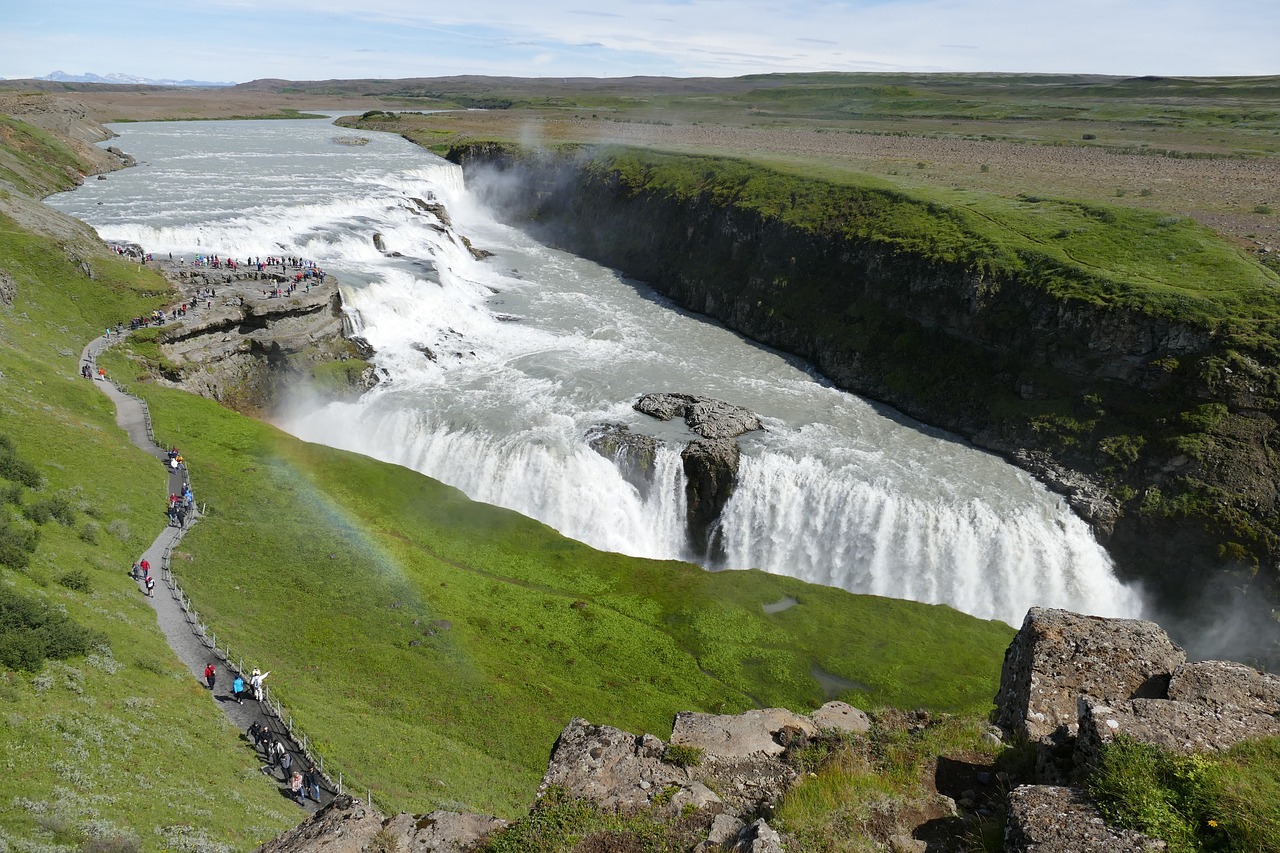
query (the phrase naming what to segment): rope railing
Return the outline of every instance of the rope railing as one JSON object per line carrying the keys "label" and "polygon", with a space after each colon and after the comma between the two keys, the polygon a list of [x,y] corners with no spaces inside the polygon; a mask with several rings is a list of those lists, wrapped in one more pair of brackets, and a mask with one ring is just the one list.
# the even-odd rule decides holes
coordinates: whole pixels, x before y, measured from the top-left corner
{"label": "rope railing", "polygon": [[[243,657],[234,655],[228,643],[219,648],[216,636],[200,618],[190,599],[182,589],[172,569],[172,553],[189,526],[196,523],[205,513],[201,510],[192,513],[190,522],[181,527],[165,547],[160,560],[161,575],[170,589],[171,595],[183,611],[186,620],[196,637],[227,667],[244,679],[246,674]],[[333,763],[329,762],[330,769],[326,771],[326,759],[312,747],[311,737],[294,723],[293,716],[281,702],[273,698],[268,687],[263,684],[259,707],[267,716],[274,718],[294,745],[295,749],[311,766],[316,768],[325,783],[324,787],[336,796],[342,796],[346,791],[344,771],[337,770],[337,779],[333,778]],[[136,401],[142,409],[147,439],[162,452],[166,447],[156,439],[150,410],[146,400],[122,386],[113,378],[103,377],[122,394]],[[106,339],[103,345],[95,351],[91,344],[86,353],[86,363],[95,367],[97,355],[124,336],[125,332],[117,332],[113,338]],[[375,801],[371,788],[366,788],[366,800],[372,806]]]}

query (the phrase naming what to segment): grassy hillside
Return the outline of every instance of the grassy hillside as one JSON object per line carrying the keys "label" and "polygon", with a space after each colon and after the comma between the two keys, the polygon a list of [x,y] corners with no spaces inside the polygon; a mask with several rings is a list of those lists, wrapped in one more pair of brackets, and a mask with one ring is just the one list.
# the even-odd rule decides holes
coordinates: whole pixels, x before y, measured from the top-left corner
{"label": "grassy hillside", "polygon": [[[18,230],[11,221],[0,217],[0,265],[18,284],[13,307],[0,307],[0,366],[5,392],[0,398],[0,433],[11,438],[18,458],[30,463],[42,477],[40,488],[13,491],[14,481],[2,479],[6,538],[34,533],[39,539],[26,567],[14,568],[12,553],[0,567],[6,597],[52,606],[103,639],[88,655],[50,663],[35,671],[0,671],[0,769],[6,778],[0,804],[0,847],[17,850],[245,850],[295,821],[297,812],[256,772],[251,755],[206,694],[174,659],[127,569],[163,526],[164,477],[152,458],[129,447],[107,398],[79,375],[79,348],[108,322],[159,305],[165,282],[105,254],[87,260],[96,277],[90,281],[57,242]],[[40,513],[38,506],[55,507],[61,520]]]}
{"label": "grassy hillside", "polygon": [[[592,550],[512,512],[472,502],[452,489],[407,470],[296,440],[195,397],[142,385],[165,441],[175,441],[190,461],[198,499],[210,505],[209,520],[188,536],[176,564],[183,583],[222,641],[272,674],[272,685],[327,757],[395,809],[453,805],[511,814],[528,803],[555,736],[572,715],[664,736],[676,711],[689,708],[733,712],[761,704],[810,709],[826,701],[814,667],[857,685],[840,694],[853,703],[985,712],[998,681],[1000,654],[1013,632],[1001,623],[981,622],[946,608],[860,596],[755,572],[707,573],[689,564],[640,560]],[[769,617],[761,607],[790,595],[801,604]],[[119,354],[113,370],[130,372]]]}

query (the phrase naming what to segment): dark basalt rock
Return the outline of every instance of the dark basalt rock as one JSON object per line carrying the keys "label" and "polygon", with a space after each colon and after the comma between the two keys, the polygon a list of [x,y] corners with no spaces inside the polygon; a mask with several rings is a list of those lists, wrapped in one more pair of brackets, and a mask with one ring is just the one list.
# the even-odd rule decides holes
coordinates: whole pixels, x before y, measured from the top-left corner
{"label": "dark basalt rock", "polygon": [[687,521],[691,544],[697,553],[705,554],[715,560],[722,556],[720,541],[715,529],[721,513],[733,493],[740,461],[740,452],[737,442],[728,438],[704,438],[691,441],[681,454],[686,478]]}
{"label": "dark basalt rock", "polygon": [[691,430],[706,438],[732,438],[750,431],[762,429],[763,425],[757,415],[743,407],[706,397],[677,393],[656,393],[643,395],[633,406],[636,410],[665,421],[678,416],[683,418]]}
{"label": "dark basalt rock", "polygon": [[600,424],[588,431],[587,444],[599,454],[614,462],[625,479],[640,492],[642,497],[647,496],[652,485],[655,461],[659,442],[652,437],[632,432],[623,424]]}
{"label": "dark basalt rock", "polygon": [[368,360],[374,357],[376,351],[374,347],[370,344],[368,340],[361,336],[353,336],[347,339],[351,345],[355,348],[357,356],[363,360]]}

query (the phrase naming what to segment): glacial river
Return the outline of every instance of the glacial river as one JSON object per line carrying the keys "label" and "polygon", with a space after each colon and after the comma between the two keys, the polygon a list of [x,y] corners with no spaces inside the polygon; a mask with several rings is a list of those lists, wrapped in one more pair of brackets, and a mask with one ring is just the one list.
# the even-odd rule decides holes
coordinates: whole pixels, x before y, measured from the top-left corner
{"label": "glacial river", "polygon": [[[50,199],[50,204],[93,225],[105,240],[132,241],[157,254],[309,257],[339,276],[352,327],[373,345],[387,380],[355,402],[319,404],[300,398],[277,416],[279,425],[302,438],[398,463],[460,488],[474,499],[509,507],[596,547],[645,557],[704,560],[687,541],[681,447],[692,436],[681,423],[661,423],[631,410],[633,401],[644,392],[673,391],[710,396],[748,407],[762,416],[767,429],[742,436],[741,479],[720,521],[726,559],[709,568],[754,567],[848,590],[950,605],[974,615],[1019,624],[1029,606],[1042,604],[1113,617],[1140,615],[1140,596],[1116,579],[1106,553],[1063,501],[1018,469],[947,434],[921,427],[829,385],[805,363],[759,346],[708,320],[680,311],[651,289],[614,271],[535,242],[468,197],[460,170],[394,135],[336,129],[328,120],[135,123],[116,126],[115,144],[136,157],[140,165]],[[603,422],[662,438],[653,487],[642,494],[586,442],[590,430]],[[478,261],[460,244],[460,234],[494,255]],[[414,199],[445,205],[451,224],[426,211]],[[368,137],[363,147],[338,144],[336,137]],[[373,234],[381,234],[387,254],[374,247]]]}

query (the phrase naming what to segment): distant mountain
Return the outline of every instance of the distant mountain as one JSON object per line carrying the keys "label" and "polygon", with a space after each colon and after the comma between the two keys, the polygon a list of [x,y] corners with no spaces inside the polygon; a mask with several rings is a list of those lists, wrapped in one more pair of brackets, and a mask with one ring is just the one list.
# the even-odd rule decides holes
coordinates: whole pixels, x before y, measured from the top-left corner
{"label": "distant mountain", "polygon": [[79,75],[71,74],[58,70],[46,76],[32,79],[57,82],[114,84],[147,85],[194,87],[204,87],[209,88],[234,86],[233,82],[213,82],[189,80],[155,79],[117,73],[110,73],[104,76],[86,72]]}

